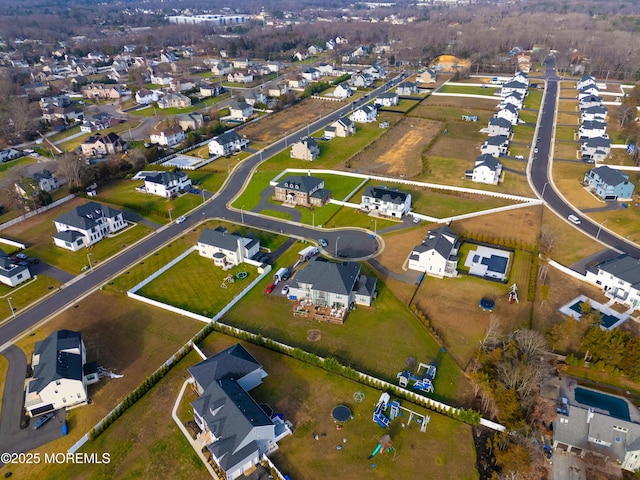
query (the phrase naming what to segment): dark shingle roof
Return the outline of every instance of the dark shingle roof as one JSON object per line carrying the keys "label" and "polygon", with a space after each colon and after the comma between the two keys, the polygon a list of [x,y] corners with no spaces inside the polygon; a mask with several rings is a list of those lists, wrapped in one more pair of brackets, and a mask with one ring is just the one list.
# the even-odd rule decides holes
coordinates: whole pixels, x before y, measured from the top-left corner
{"label": "dark shingle roof", "polygon": [[261,367],[261,365],[241,344],[237,344],[189,368],[188,371],[201,386],[205,388],[212,382],[224,379],[232,379],[237,380]]}
{"label": "dark shingle roof", "polygon": [[501,164],[495,157],[489,154],[483,154],[476,158],[474,169],[482,166],[486,166],[492,170],[496,171]]}
{"label": "dark shingle roof", "polygon": [[630,283],[633,285],[640,283],[640,260],[625,254],[601,263],[596,266],[596,268],[600,269],[620,279]]}
{"label": "dark shingle roof", "polygon": [[82,380],[83,372],[82,355],[66,351],[64,350],[78,349],[81,353],[81,333],[68,330],[60,330],[53,333],[44,340],[36,343],[34,351],[34,355],[39,355],[39,362],[34,368],[34,379],[29,385],[30,392],[38,392],[55,380],[62,379]]}
{"label": "dark shingle roof", "polygon": [[282,188],[287,188],[297,190],[304,192],[309,192],[314,189],[318,187],[324,180],[321,178],[309,176],[297,176],[293,175],[287,177],[277,184],[277,187]]}
{"label": "dark shingle roof", "polygon": [[170,185],[172,182],[177,181],[187,176],[187,174],[183,172],[168,172],[158,172],[153,175],[145,176],[145,181],[151,183],[164,185],[165,187]]}
{"label": "dark shingle roof", "polygon": [[349,295],[354,289],[360,270],[360,265],[354,262],[334,263],[316,256],[307,266],[296,275],[295,279],[298,284],[311,284],[314,290],[329,292],[337,294]]}
{"label": "dark shingle roof", "polygon": [[489,125],[496,125],[500,127],[505,128],[511,129],[512,127],[511,123],[507,120],[505,118],[493,117],[489,119]]}
{"label": "dark shingle roof", "polygon": [[205,228],[198,240],[199,243],[202,243],[230,251],[237,251],[238,247],[238,243],[243,237],[236,234],[230,234],[225,231],[213,230]]}
{"label": "dark shingle roof", "polygon": [[214,138],[213,140],[217,142],[218,144],[223,145],[236,142],[241,140],[240,136],[233,130],[225,132],[224,133]]}
{"label": "dark shingle roof", "polygon": [[490,145],[501,146],[509,141],[508,139],[509,138],[504,135],[495,135],[497,136],[492,136],[487,138],[483,143],[487,145]]}
{"label": "dark shingle roof", "polygon": [[55,219],[56,222],[71,226],[85,230],[94,227],[96,224],[96,219],[103,217],[109,218],[113,218],[122,212],[94,202],[89,202],[80,206],[79,206],[74,209],[64,213]]}
{"label": "dark shingle roof", "polygon": [[79,238],[84,236],[83,234],[75,230],[68,230],[60,232],[59,232],[54,235],[54,238],[67,242],[73,243]]}
{"label": "dark shingle roof", "polygon": [[455,245],[457,237],[456,233],[452,231],[449,227],[443,226],[428,232],[427,237],[423,243],[424,249],[420,249],[414,248],[414,251],[428,251],[433,249],[443,257],[448,259],[451,254],[451,252]]}
{"label": "dark shingle roof", "polygon": [[405,203],[407,197],[407,193],[399,191],[395,189],[390,189],[384,186],[370,186],[365,189],[365,191],[363,195],[387,202],[400,205]]}
{"label": "dark shingle roof", "polygon": [[590,172],[593,172],[599,176],[602,181],[608,185],[613,186],[623,183],[627,182],[629,177],[625,174],[617,170],[611,168],[606,165],[591,169]]}

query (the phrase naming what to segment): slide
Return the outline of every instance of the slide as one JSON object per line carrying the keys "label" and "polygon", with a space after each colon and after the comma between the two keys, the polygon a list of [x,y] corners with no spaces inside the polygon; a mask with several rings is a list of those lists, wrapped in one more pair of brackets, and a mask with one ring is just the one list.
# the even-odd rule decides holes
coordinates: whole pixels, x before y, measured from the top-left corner
{"label": "slide", "polygon": [[380,443],[379,443],[371,454],[368,458],[369,460],[374,457],[378,452],[379,454],[380,449],[382,448],[382,444]]}

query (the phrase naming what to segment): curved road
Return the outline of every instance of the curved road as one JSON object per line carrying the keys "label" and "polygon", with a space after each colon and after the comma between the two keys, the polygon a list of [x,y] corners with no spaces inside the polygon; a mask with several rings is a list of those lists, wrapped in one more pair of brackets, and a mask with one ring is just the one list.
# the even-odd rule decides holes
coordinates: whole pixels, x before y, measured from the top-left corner
{"label": "curved road", "polygon": [[551,146],[554,138],[555,114],[559,88],[559,78],[556,74],[555,67],[555,60],[553,56],[548,56],[546,63],[546,75],[547,85],[543,104],[543,108],[538,127],[538,139],[535,145],[539,149],[532,158],[528,172],[530,182],[541,199],[558,215],[566,219],[568,215],[573,214],[581,219],[581,223],[574,226],[585,234],[601,242],[610,248],[640,259],[640,247],[614,234],[603,228],[597,223],[585,216],[581,212],[568,202],[557,192],[552,179],[551,164]]}
{"label": "curved road", "polygon": [[379,247],[378,240],[371,232],[355,229],[322,230],[307,226],[289,223],[276,218],[266,218],[247,212],[238,211],[227,208],[227,204],[242,190],[256,167],[264,160],[269,158],[300,138],[307,129],[316,131],[362,105],[382,92],[387,90],[406,78],[403,74],[367,95],[320,119],[294,133],[290,134],[249,158],[235,168],[228,181],[213,199],[191,213],[187,220],[180,224],[171,224],[158,230],[153,234],[111,260],[105,262],[89,273],[78,276],[59,291],[0,327],[0,351],[6,349],[14,339],[41,321],[69,305],[79,301],[85,296],[108,280],[184,231],[191,229],[196,224],[205,219],[219,218],[301,238],[316,239],[320,236],[328,240],[327,254],[352,258],[362,258],[369,257],[376,253]]}

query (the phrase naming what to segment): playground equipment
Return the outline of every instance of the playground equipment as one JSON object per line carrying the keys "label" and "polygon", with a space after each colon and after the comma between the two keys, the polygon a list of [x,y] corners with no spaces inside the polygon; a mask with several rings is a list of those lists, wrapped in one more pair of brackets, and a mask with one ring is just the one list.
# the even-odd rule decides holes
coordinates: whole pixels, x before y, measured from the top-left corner
{"label": "playground equipment", "polygon": [[463,120],[467,122],[478,122],[478,116],[467,115],[463,115],[461,116],[462,120]]}
{"label": "playground equipment", "polygon": [[[437,372],[437,368],[434,362],[430,364],[419,363],[415,375],[410,371],[403,371],[398,373],[397,377],[399,381],[399,386],[405,388],[413,381],[413,389],[426,392],[434,392],[433,382]],[[424,373],[420,376],[420,372],[424,367]]]}
{"label": "playground equipment", "polygon": [[369,454],[368,460],[372,459],[376,455],[381,452],[386,452],[390,453],[392,451],[395,453],[393,458],[395,461],[396,449],[392,446],[393,444],[389,434],[385,434],[379,439],[376,447],[370,455]]}
{"label": "playground equipment", "polygon": [[335,422],[343,424],[353,418],[350,410],[347,406],[343,405],[339,405],[334,408],[332,412],[332,416]]}
{"label": "playground equipment", "polygon": [[248,276],[248,272],[244,271],[241,271],[236,273],[235,278],[241,280],[246,279]]}
{"label": "playground equipment", "polygon": [[511,304],[515,302],[515,303],[519,303],[517,292],[517,284],[515,283],[510,287],[509,298],[509,303]]}
{"label": "playground equipment", "polygon": [[234,282],[234,277],[232,274],[228,274],[223,280],[222,284],[219,286],[222,288],[228,288],[227,285],[228,284],[233,284]]}
{"label": "playground equipment", "polygon": [[[386,429],[390,424],[391,420],[396,418],[402,416],[403,411],[409,413],[409,418],[405,426],[409,426],[414,418],[415,417],[417,425],[420,425],[420,431],[425,433],[428,422],[430,421],[430,416],[426,415],[422,415],[405,407],[402,407],[399,401],[391,401],[388,393],[383,392],[380,397],[373,414],[373,421],[377,423],[382,427]],[[388,408],[389,410],[389,416],[385,415]],[[403,422],[403,428],[405,425]]]}
{"label": "playground equipment", "polygon": [[357,391],[353,393],[353,398],[356,403],[362,403],[363,399],[364,401],[365,396],[364,392],[360,391]]}

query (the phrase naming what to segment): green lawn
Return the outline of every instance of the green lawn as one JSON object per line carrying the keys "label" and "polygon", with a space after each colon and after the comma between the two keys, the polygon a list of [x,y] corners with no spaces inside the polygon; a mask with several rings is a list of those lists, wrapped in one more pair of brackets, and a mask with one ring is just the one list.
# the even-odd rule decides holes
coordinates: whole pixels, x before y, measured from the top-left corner
{"label": "green lawn", "polygon": [[606,222],[605,227],[630,240],[636,243],[640,242],[640,231],[638,227],[640,224],[640,207],[634,206],[633,202],[627,202],[630,208],[605,212],[595,212],[588,215],[598,223],[602,224]]}
{"label": "green lawn", "polygon": [[524,100],[524,108],[529,109],[539,109],[541,104],[542,99],[543,91],[539,90],[529,89],[526,96]]}
{"label": "green lawn", "polygon": [[[58,148],[68,152],[71,152],[77,149],[83,142],[87,140],[90,136],[95,135],[95,132],[88,132],[73,139],[64,142],[58,145]],[[135,128],[140,123],[133,121],[128,121],[120,124],[116,126],[100,132],[100,133],[105,134],[112,132],[121,135],[126,132],[131,128]]]}
{"label": "green lawn", "polygon": [[292,215],[288,213],[270,209],[264,209],[259,212],[259,213],[272,217],[287,220],[292,220]]}
{"label": "green lawn", "polygon": [[577,131],[577,127],[557,127],[555,131],[555,137],[556,141],[572,141],[576,139],[575,135]]}
{"label": "green lawn", "polygon": [[374,231],[374,229],[378,231],[384,228],[400,224],[397,222],[380,218],[374,219],[367,214],[363,213],[356,209],[352,209],[347,207],[343,207],[332,217],[331,222],[332,226],[339,227],[346,227],[365,228]]}
{"label": "green lawn", "polygon": [[6,179],[9,170],[13,170],[37,163],[39,160],[30,156],[26,156],[4,163],[0,163],[0,180]]}
{"label": "green lawn", "polygon": [[[0,319],[8,318],[11,314],[9,303],[9,298],[13,308],[18,311],[24,308],[33,302],[41,298],[47,294],[58,288],[62,284],[58,280],[44,275],[40,275],[19,286],[12,288],[5,285],[0,285]],[[30,253],[35,253],[31,249]]]}

